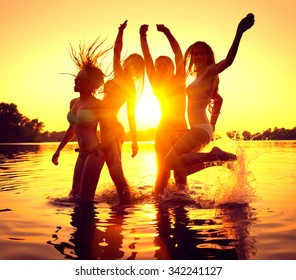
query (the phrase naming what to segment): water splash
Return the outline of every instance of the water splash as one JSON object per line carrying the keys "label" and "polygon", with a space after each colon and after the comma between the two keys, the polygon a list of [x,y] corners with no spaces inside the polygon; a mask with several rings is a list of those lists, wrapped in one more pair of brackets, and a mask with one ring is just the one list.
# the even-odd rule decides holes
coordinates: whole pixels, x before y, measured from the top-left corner
{"label": "water splash", "polygon": [[207,149],[211,149],[215,145],[226,151],[237,155],[237,160],[233,162],[226,162],[219,166],[208,168],[202,171],[197,175],[199,179],[197,183],[198,187],[196,189],[196,181],[190,188],[195,191],[195,198],[203,207],[209,207],[213,206],[215,207],[227,204],[247,204],[253,201],[256,197],[255,190],[256,189],[254,184],[256,181],[253,174],[249,168],[250,166],[250,160],[244,149],[240,146],[238,142],[231,140],[227,137],[222,137],[207,147]]}
{"label": "water splash", "polygon": [[218,182],[216,185],[216,191],[214,194],[215,205],[232,204],[244,204],[252,202],[255,197],[255,189],[252,184],[255,180],[253,174],[248,168],[248,163],[247,156],[244,151],[241,147],[237,147],[237,162],[226,163],[226,168],[219,174],[217,178]]}

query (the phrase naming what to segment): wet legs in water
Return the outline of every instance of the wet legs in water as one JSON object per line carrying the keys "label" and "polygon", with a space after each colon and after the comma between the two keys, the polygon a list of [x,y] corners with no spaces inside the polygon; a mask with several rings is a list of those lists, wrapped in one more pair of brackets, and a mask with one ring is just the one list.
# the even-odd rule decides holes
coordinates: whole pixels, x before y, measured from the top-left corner
{"label": "wet legs in water", "polygon": [[74,171],[72,189],[70,193],[71,197],[77,198],[82,201],[92,201],[94,198],[101,171],[105,161],[105,157],[103,152],[98,150],[94,150],[86,153],[79,152]]}

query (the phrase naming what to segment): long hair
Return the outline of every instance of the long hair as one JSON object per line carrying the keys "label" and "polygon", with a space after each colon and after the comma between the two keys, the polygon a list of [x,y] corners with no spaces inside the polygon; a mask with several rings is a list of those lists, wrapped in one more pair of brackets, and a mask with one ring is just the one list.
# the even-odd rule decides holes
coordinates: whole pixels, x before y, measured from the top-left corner
{"label": "long hair", "polygon": [[132,67],[133,69],[133,79],[137,84],[137,91],[140,95],[142,93],[144,88],[145,72],[145,63],[143,58],[140,54],[134,53],[130,55],[123,61],[123,67],[127,67],[125,66]]}
{"label": "long hair", "polygon": [[105,75],[101,69],[102,63],[107,53],[112,47],[102,50],[99,49],[106,40],[99,42],[99,36],[90,46],[86,46],[85,43],[80,43],[77,52],[70,43],[70,49],[69,53],[72,60],[78,69],[79,70],[85,70],[88,75],[88,80],[91,86],[96,90],[100,88],[104,85],[104,81]]}
{"label": "long hair", "polygon": [[216,63],[215,62],[215,58],[214,53],[211,47],[206,43],[202,41],[197,41],[189,47],[186,51],[184,56],[184,60],[186,75],[191,75],[196,73],[196,68],[192,60],[192,53],[195,47],[200,46],[204,47],[207,53],[208,59],[208,65]]}

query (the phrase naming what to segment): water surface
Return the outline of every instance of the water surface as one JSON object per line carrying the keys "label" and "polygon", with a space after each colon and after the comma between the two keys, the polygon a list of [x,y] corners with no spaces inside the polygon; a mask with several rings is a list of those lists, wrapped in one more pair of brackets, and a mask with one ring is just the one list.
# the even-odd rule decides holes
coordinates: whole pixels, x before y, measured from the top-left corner
{"label": "water surface", "polygon": [[139,154],[132,160],[131,155],[130,143],[124,143],[123,160],[125,173],[132,187],[133,204],[122,208],[117,205],[117,195],[105,166],[97,189],[96,202],[92,205],[78,205],[68,200],[67,196],[71,187],[73,168],[77,155],[74,151],[77,143],[70,143],[62,152],[59,166],[54,166],[50,161],[58,143],[24,144],[0,144],[0,151],[0,247],[0,259],[5,260],[26,259],[33,260],[44,259],[48,260],[61,259],[140,259],[154,260],[169,259],[274,259],[279,260],[296,259],[296,230],[295,219],[296,213],[295,184],[296,180],[295,141],[260,141],[228,142],[223,143],[225,149],[239,154],[238,160],[235,164],[209,168],[188,177],[189,191],[187,195],[174,192],[173,188],[168,190],[165,197],[156,199],[151,195],[156,173],[153,142],[141,143]]}

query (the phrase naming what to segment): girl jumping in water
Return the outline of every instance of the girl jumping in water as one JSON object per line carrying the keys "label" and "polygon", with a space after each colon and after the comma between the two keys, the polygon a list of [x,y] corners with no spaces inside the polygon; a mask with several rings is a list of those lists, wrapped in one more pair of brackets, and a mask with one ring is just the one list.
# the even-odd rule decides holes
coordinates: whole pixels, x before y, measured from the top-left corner
{"label": "girl jumping in water", "polygon": [[204,42],[199,41],[191,45],[185,53],[185,65],[187,73],[194,74],[197,78],[186,88],[186,92],[188,99],[188,106],[187,111],[190,129],[174,146],[167,155],[165,159],[165,163],[168,168],[174,170],[178,170],[187,174],[187,167],[199,163],[215,161],[223,161],[236,160],[236,156],[232,154],[223,151],[216,146],[209,153],[201,153],[200,150],[211,141],[213,134],[213,128],[207,116],[206,111],[210,103],[215,97],[219,82],[218,74],[222,72],[232,64],[236,56],[240,41],[244,32],[251,28],[254,24],[254,14],[249,14],[241,20],[238,26],[234,40],[230,49],[225,59],[215,64],[214,54],[209,45]]}

